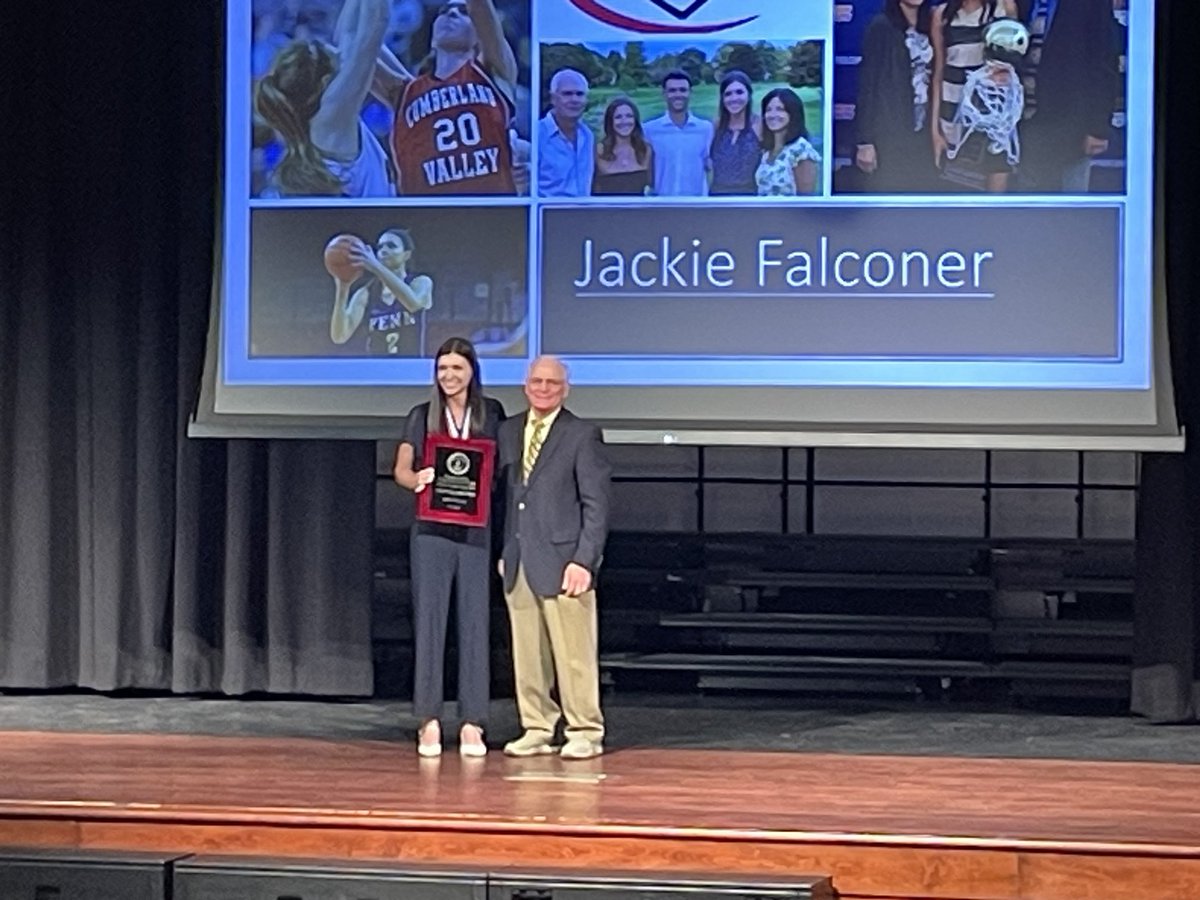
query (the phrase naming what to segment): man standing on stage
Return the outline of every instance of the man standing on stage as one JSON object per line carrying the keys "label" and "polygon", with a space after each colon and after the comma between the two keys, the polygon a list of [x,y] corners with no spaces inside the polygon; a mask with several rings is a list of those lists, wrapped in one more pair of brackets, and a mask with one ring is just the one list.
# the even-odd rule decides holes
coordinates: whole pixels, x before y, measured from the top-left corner
{"label": "man standing on stage", "polygon": [[690,112],[691,78],[684,71],[672,71],[663,78],[662,88],[667,110],[663,115],[646,122],[644,128],[646,138],[654,149],[654,189],[658,196],[707,196],[709,192],[708,173],[711,166],[710,154],[714,133],[713,123]]}
{"label": "man standing on stage", "polygon": [[[588,759],[603,753],[604,722],[600,702],[595,582],[607,534],[611,470],[604,454],[600,430],[562,407],[569,389],[566,366],[551,356],[533,361],[524,384],[529,410],[502,423],[499,434],[499,456],[508,491],[504,546],[499,564],[510,617],[517,706],[524,734],[504,747],[507,756],[535,756],[554,753],[554,738],[559,719],[565,719],[565,743],[559,752],[563,759]],[[557,679],[559,703],[550,695]]]}

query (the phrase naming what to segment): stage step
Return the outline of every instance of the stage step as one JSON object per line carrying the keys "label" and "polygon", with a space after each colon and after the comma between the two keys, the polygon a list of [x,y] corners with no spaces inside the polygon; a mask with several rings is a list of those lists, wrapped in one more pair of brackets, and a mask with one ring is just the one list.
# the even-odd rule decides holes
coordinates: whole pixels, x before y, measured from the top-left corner
{"label": "stage step", "polygon": [[1125,663],[1019,660],[1007,660],[994,664],[994,677],[1012,680],[1039,681],[1129,683],[1133,665]]}
{"label": "stage step", "polygon": [[608,670],[647,671],[651,670],[704,673],[722,672],[745,674],[782,675],[866,675],[924,677],[987,677],[991,668],[987,663],[967,660],[956,660],[752,654],[742,655],[726,654],[654,653],[644,654],[629,653],[604,655],[601,659],[601,667]]}
{"label": "stage step", "polygon": [[600,579],[602,585],[657,585],[661,584],[698,586],[705,584],[706,574],[703,569],[678,569],[667,566],[662,568],[626,568],[606,567],[601,570]]}
{"label": "stage step", "polygon": [[724,584],[756,588],[856,589],[878,591],[906,591],[989,592],[995,587],[993,578],[976,575],[836,572],[719,570],[710,571],[708,578],[709,584]]}
{"label": "stage step", "polygon": [[1131,640],[1133,634],[1132,623],[1126,620],[1104,620],[1025,618],[997,619],[975,616],[902,616],[805,613],[751,613],[688,613],[662,615],[657,622],[661,627],[677,629],[754,632],[849,633],[988,634],[1004,637],[1014,636],[1114,640]]}
{"label": "stage step", "polygon": [[607,654],[601,658],[601,668],[609,672],[644,672],[653,671],[704,674],[758,675],[778,677],[815,676],[900,677],[950,679],[956,678],[1126,683],[1130,677],[1130,665],[1125,663],[1021,660],[990,662],[972,660],[747,654],[655,653]]}
{"label": "stage step", "polygon": [[992,620],[981,617],[940,617],[787,613],[690,613],[661,616],[659,624],[666,628],[736,631],[867,633],[973,634],[989,634],[993,629]]}
{"label": "stage step", "polygon": [[1132,640],[1133,628],[1132,622],[1125,620],[1044,619],[1036,618],[1023,618],[1021,619],[1002,619],[995,622],[996,635],[1016,635],[1046,637],[1113,639]]}
{"label": "stage step", "polygon": [[1070,577],[1049,577],[1026,580],[1021,573],[1013,577],[1004,577],[1002,585],[1007,590],[1034,590],[1046,593],[1060,593],[1130,595],[1135,591],[1133,579],[1121,578]]}

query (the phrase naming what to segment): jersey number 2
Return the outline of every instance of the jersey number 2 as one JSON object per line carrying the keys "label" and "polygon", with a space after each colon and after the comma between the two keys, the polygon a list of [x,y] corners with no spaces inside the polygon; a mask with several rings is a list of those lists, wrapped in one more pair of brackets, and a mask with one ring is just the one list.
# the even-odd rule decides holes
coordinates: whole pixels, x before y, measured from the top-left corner
{"label": "jersey number 2", "polygon": [[443,153],[455,151],[460,145],[471,146],[478,145],[482,139],[477,116],[470,112],[464,112],[455,119],[447,118],[438,119],[434,123],[437,150]]}

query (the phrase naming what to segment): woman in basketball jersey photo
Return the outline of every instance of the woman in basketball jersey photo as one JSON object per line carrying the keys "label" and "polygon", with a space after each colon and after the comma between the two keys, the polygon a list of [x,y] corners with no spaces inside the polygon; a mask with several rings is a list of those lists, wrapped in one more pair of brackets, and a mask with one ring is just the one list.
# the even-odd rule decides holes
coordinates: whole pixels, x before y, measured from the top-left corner
{"label": "woman in basketball jersey photo", "polygon": [[949,0],[933,9],[930,35],[934,53],[932,102],[940,104],[939,113],[932,117],[931,130],[935,165],[942,168],[951,157],[963,175],[977,177],[986,191],[996,193],[1007,192],[1014,167],[1003,153],[992,152],[984,135],[978,132],[963,141],[963,125],[956,120],[970,74],[985,65],[983,32],[986,26],[998,18],[1014,18],[1019,14],[1014,0]]}
{"label": "woman in basketball jersey photo", "polygon": [[[489,702],[489,590],[492,548],[491,524],[480,527],[416,521],[411,528],[410,561],[413,603],[414,654],[414,712],[420,721],[416,748],[422,757],[436,757],[442,753],[442,728],[444,660],[452,582],[455,588],[458,647],[459,752],[465,757],[485,756],[484,732]],[[425,490],[435,476],[423,458],[426,436],[435,433],[458,439],[488,438],[495,442],[505,412],[499,402],[484,396],[477,354],[470,341],[452,337],[440,346],[435,357],[433,398],[412,408],[396,451],[393,476],[398,485],[415,493]]]}
{"label": "woman in basketball jersey photo", "polygon": [[[334,273],[335,295],[329,336],[335,344],[346,344],[365,322],[364,354],[369,355],[385,355],[415,357],[422,355],[421,314],[432,305],[433,281],[426,275],[410,277],[407,268],[415,247],[411,235],[404,229],[395,228],[382,232],[374,249],[359,241],[350,241],[346,254],[350,271]],[[359,272],[372,277],[367,284],[351,291]]]}
{"label": "woman in basketball jersey photo", "polygon": [[492,0],[448,0],[440,8],[432,26],[432,53],[415,76],[407,71],[389,54],[380,53],[374,92],[395,111],[390,145],[397,174],[397,192],[402,195],[480,195],[517,193],[519,179],[514,176],[514,144],[521,145],[510,132],[515,112],[515,86],[518,74],[517,60],[505,37],[501,20]]}
{"label": "woman in basketball jersey photo", "polygon": [[380,143],[363,121],[361,111],[375,74],[376,62],[390,17],[389,0],[345,0],[335,28],[335,47],[318,40],[293,41],[282,48],[255,89],[254,107],[258,115],[279,135],[285,146],[283,157],[270,175],[271,184],[264,193],[279,196],[393,197],[386,155]]}

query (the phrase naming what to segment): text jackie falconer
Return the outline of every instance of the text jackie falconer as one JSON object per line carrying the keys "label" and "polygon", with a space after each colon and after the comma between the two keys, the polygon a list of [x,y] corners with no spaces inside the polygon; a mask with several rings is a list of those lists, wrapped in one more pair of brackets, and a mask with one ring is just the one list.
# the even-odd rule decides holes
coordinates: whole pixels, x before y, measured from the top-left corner
{"label": "text jackie falconer", "polygon": [[582,240],[579,276],[573,281],[577,296],[652,296],[670,293],[753,290],[764,291],[812,291],[883,294],[891,292],[915,296],[992,296],[987,287],[987,275],[997,256],[993,249],[869,249],[835,246],[828,235],[820,235],[813,247],[790,247],[782,237],[762,237],[756,244],[752,281],[746,278],[751,266],[728,249],[707,249],[698,237],[681,245],[667,235],[654,245],[637,248],[602,248],[591,237]]}

